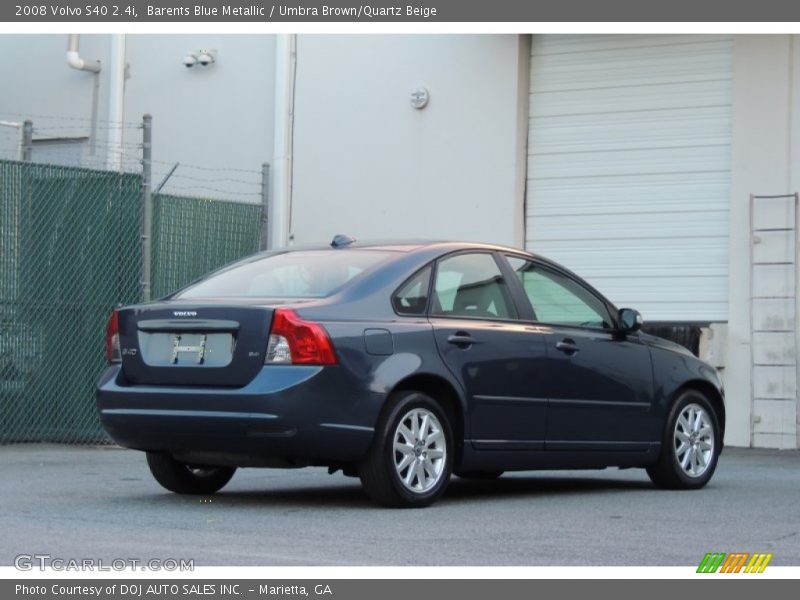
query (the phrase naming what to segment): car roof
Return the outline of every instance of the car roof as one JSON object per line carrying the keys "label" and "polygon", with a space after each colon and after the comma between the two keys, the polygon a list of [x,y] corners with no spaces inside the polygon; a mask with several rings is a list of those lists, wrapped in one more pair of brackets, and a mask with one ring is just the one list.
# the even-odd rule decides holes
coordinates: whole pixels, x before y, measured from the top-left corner
{"label": "car roof", "polygon": [[[568,274],[582,282],[607,304],[614,306],[602,293],[574,272],[553,260],[530,251],[505,245],[489,243],[462,241],[432,240],[381,240],[359,241],[352,238],[348,238],[354,240],[341,246],[325,245],[320,244],[309,246],[293,246],[282,250],[288,251],[311,250],[329,250],[334,249],[339,251],[376,250],[396,252],[400,255],[422,253],[421,259],[426,260],[436,259],[443,255],[455,252],[473,250],[494,251],[531,257],[541,263]],[[341,237],[336,235],[334,239]]]}
{"label": "car roof", "polygon": [[393,240],[357,240],[342,246],[334,246],[330,244],[306,244],[273,249],[273,251],[284,251],[288,252],[318,250],[329,250],[333,249],[341,251],[364,250],[377,250],[401,253],[411,253],[417,251],[423,251],[427,253],[445,254],[462,250],[485,250],[521,254],[533,257],[542,262],[567,271],[563,266],[550,259],[527,250],[501,244],[467,241],[420,239],[397,239]]}
{"label": "car roof", "polygon": [[335,249],[339,250],[360,249],[377,249],[396,252],[410,252],[421,249],[440,248],[445,251],[450,251],[462,249],[484,249],[527,254],[533,254],[528,251],[504,245],[489,243],[452,240],[405,239],[397,240],[356,240],[343,246],[334,246],[330,244],[307,244],[295,245],[274,249],[274,251],[298,251]]}

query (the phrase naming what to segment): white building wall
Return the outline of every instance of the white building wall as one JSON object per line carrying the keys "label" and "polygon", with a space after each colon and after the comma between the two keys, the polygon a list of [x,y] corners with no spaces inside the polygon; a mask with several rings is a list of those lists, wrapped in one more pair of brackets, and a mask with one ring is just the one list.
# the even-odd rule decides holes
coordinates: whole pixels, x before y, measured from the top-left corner
{"label": "white building wall", "polygon": [[[92,132],[92,123],[98,124],[97,119],[107,119],[108,105],[108,68],[97,74],[73,70],[66,65],[67,35],[0,35],[0,54],[5,57],[0,63],[0,120],[19,122],[29,117],[37,128],[45,131],[47,136],[89,136]],[[81,35],[81,57],[109,62],[110,35]],[[0,130],[0,157],[15,159],[19,157],[9,127]],[[102,162],[105,158],[101,148],[97,148],[98,156],[89,158]],[[105,141],[105,131],[97,131]]]}
{"label": "white building wall", "polygon": [[[154,181],[158,183],[173,163],[209,167],[206,171],[179,167],[163,191],[191,195],[202,193],[244,201],[259,202],[258,176],[231,173],[221,174],[210,169],[239,169],[259,171],[263,162],[271,162],[273,144],[275,35],[232,35],[195,34],[189,35],[127,35],[127,60],[130,65],[125,93],[125,120],[139,120],[145,112],[153,115],[153,141]],[[184,56],[191,51],[205,48],[218,50],[217,61],[213,66],[187,68],[182,63]]]}
{"label": "white building wall", "polygon": [[[524,153],[520,152],[519,127],[525,128],[525,115],[520,113],[518,94],[525,89],[525,82],[520,83],[519,66],[525,60],[524,37],[512,35],[458,36],[300,36],[298,41],[294,136],[293,194],[290,228],[296,242],[327,241],[336,233],[347,233],[357,238],[424,238],[480,240],[521,245],[522,187],[516,177],[524,168]],[[422,85],[430,91],[430,103],[420,111],[410,107],[410,92]]]}
{"label": "white building wall", "polygon": [[[751,309],[756,306],[755,325],[773,320],[762,312],[771,310],[764,302],[751,302],[750,231],[750,194],[769,195],[792,194],[800,189],[798,157],[800,150],[797,122],[800,118],[797,65],[798,61],[797,36],[779,35],[747,35],[734,37],[734,75],[729,283],[729,314],[724,376],[727,392],[728,425],[725,443],[738,446],[797,447],[797,384],[796,369],[774,368],[773,361],[782,353],[780,363],[796,362],[797,332],[778,347],[775,335],[753,335],[751,327]],[[794,288],[794,272],[770,273],[761,268],[756,274],[758,287],[768,286]],[[787,226],[791,217],[788,213],[782,218]]]}
{"label": "white building wall", "polygon": [[[123,169],[139,169],[141,132],[136,126],[146,112],[153,116],[153,179],[157,184],[176,161],[182,163],[163,191],[258,202],[260,164],[271,161],[274,113],[274,35],[144,35],[130,34],[126,36],[126,75],[124,95]],[[0,53],[11,58],[0,63],[0,119],[20,121],[30,116],[35,126],[35,139],[57,136],[94,136],[94,154],[83,153],[83,165],[94,167],[104,167],[107,149],[109,85],[111,35],[80,35],[80,56],[102,61],[102,71],[97,75],[68,68],[65,58],[68,36],[64,34],[0,36]],[[186,68],[182,62],[187,53],[204,48],[217,49],[217,61],[213,66]],[[38,158],[71,164],[69,147],[48,146]],[[10,130],[0,130],[0,156],[14,159]],[[245,169],[254,173],[221,174],[213,169]]]}

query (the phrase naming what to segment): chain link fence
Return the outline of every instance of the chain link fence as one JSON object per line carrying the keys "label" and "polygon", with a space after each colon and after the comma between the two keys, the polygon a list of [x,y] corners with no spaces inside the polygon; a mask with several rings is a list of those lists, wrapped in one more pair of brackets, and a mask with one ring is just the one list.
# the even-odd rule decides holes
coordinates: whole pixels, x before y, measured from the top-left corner
{"label": "chain link fence", "polygon": [[[137,302],[140,294],[142,185],[142,174],[0,160],[0,443],[31,442],[101,443],[107,440],[99,424],[94,403],[94,385],[105,367],[105,325],[114,305]],[[259,249],[261,205],[154,193],[153,232],[153,276],[154,298],[169,293],[208,271]]]}

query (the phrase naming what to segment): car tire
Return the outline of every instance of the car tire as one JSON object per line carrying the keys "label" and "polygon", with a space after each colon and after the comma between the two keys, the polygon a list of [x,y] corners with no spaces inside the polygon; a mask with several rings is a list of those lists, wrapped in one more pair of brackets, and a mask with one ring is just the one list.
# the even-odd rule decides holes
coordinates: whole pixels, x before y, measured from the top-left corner
{"label": "car tire", "polygon": [[505,471],[455,471],[455,475],[459,478],[469,480],[478,480],[485,481],[497,479],[503,475]]}
{"label": "car tire", "polygon": [[225,486],[234,475],[236,468],[230,467],[191,465],[177,461],[170,455],[165,453],[147,452],[147,462],[153,476],[160,485],[170,491],[180,494],[213,494]]}
{"label": "car tire", "polygon": [[651,481],[658,487],[666,489],[697,489],[705,486],[714,474],[722,446],[722,441],[718,417],[714,408],[705,395],[696,390],[686,390],[676,399],[668,416],[662,440],[661,452],[658,461],[646,469]]}
{"label": "car tire", "polygon": [[386,506],[402,508],[418,508],[430,505],[444,492],[452,471],[454,449],[452,429],[448,415],[434,399],[422,392],[408,391],[395,394],[388,400],[387,408],[378,423],[372,445],[365,460],[359,465],[359,476],[366,493],[374,500]]}

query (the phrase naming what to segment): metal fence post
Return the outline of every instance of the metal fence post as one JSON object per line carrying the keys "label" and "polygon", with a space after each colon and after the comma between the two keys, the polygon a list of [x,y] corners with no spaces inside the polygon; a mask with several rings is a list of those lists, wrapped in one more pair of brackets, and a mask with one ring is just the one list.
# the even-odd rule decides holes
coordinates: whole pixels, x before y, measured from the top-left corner
{"label": "metal fence post", "polygon": [[25,120],[23,124],[22,132],[21,161],[30,162],[32,158],[33,136],[33,124],[31,120]]}
{"label": "metal fence post", "polygon": [[152,188],[152,116],[145,113],[142,124],[142,212],[141,243],[142,257],[140,291],[140,301],[147,302],[151,300],[152,274],[152,223],[153,211]]}
{"label": "metal fence post", "polygon": [[261,214],[260,218],[261,222],[260,239],[259,249],[263,251],[269,249],[269,204],[270,176],[270,167],[269,163],[262,163],[262,169],[261,192]]}

